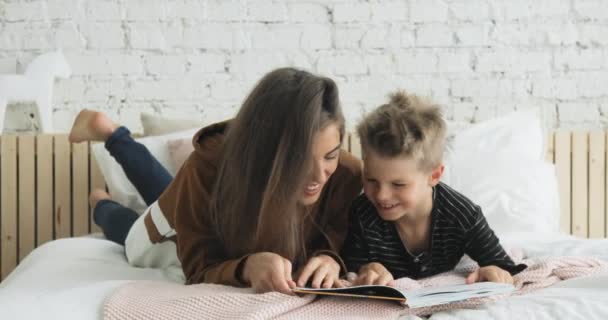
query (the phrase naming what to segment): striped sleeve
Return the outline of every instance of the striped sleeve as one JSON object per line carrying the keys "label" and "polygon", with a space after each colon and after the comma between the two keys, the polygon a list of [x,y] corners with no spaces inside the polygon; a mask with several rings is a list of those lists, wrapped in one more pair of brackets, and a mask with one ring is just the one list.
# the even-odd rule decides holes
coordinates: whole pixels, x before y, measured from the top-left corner
{"label": "striped sleeve", "polygon": [[506,252],[499,242],[498,238],[490,227],[482,213],[481,208],[477,207],[477,210],[472,213],[474,224],[466,232],[465,236],[466,238],[465,253],[478,263],[481,267],[493,265],[503,269],[514,275],[524,270],[527,266],[523,264],[516,265]]}
{"label": "striped sleeve", "polygon": [[341,252],[341,256],[345,263],[348,272],[358,272],[362,266],[370,262],[370,255],[367,243],[365,239],[364,231],[360,215],[362,201],[355,200],[350,210],[348,225],[348,232],[343,246]]}

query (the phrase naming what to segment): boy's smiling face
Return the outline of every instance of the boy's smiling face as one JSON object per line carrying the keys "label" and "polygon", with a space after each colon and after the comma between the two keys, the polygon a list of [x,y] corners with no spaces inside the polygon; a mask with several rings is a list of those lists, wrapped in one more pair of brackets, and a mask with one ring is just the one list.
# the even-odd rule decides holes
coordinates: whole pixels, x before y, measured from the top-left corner
{"label": "boy's smiling face", "polygon": [[414,219],[430,213],[431,200],[432,188],[438,183],[443,171],[443,164],[439,166],[431,172],[426,172],[418,168],[416,160],[410,157],[399,156],[393,157],[382,156],[372,150],[366,150],[364,157],[364,175],[363,180],[364,191],[368,198],[374,205],[382,219],[388,221],[396,221],[402,218]]}

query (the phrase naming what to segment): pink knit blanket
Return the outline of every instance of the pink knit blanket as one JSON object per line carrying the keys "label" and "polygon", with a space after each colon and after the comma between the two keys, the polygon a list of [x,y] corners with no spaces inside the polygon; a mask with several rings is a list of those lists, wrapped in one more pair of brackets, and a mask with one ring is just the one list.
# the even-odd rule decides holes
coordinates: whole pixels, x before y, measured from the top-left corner
{"label": "pink knit blanket", "polygon": [[[470,300],[425,308],[409,309],[395,303],[363,299],[330,297],[316,299],[312,294],[300,297],[274,293],[256,294],[250,289],[208,284],[186,286],[174,283],[147,281],[136,281],[124,285],[116,290],[106,301],[103,311],[105,320],[166,319],[340,319],[392,319],[406,314],[427,315],[441,311],[468,308],[476,308],[493,301],[506,298],[506,296],[495,296]],[[514,277],[516,290],[513,294],[518,295],[549,286],[559,281],[577,277],[600,273],[608,273],[608,262],[589,257],[555,257],[535,259],[522,259],[521,254],[511,253],[515,261],[526,263],[529,267]],[[469,261],[453,271],[416,281],[406,278],[396,280],[396,287],[406,290],[428,287],[463,283],[464,277],[476,269],[477,265]]]}

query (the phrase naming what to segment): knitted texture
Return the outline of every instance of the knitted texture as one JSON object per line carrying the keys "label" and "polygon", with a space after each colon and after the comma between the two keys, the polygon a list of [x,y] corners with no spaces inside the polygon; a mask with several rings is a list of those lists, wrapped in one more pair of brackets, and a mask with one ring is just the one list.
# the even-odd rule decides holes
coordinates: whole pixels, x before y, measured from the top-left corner
{"label": "knitted texture", "polygon": [[[190,319],[336,319],[391,319],[407,314],[428,315],[436,312],[467,308],[477,308],[489,302],[507,298],[507,295],[486,297],[430,307],[413,309],[405,308],[397,303],[363,299],[335,297],[315,299],[313,295],[297,296],[290,296],[274,292],[256,295],[250,288],[238,288],[209,284],[203,284],[186,286],[174,283],[147,281],[136,281],[124,285],[116,290],[106,301],[103,311],[105,320]],[[515,261],[527,264],[529,268],[514,276],[515,291],[511,294],[519,295],[549,286],[561,280],[601,273],[608,273],[608,262],[589,257],[551,257],[532,259],[522,259],[520,254],[516,252],[511,254]],[[418,280],[404,278],[396,281],[396,287],[405,290],[410,290],[433,286],[443,286],[463,283],[464,277],[479,267],[469,260],[453,271]]]}

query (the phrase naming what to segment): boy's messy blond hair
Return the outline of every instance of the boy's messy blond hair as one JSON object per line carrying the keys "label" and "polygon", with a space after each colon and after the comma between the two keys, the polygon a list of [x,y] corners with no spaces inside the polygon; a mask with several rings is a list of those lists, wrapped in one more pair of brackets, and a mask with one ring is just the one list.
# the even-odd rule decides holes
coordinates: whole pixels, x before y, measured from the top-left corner
{"label": "boy's messy blond hair", "polygon": [[442,163],[446,126],[440,107],[415,95],[409,95],[402,91],[398,91],[390,95],[389,103],[381,106],[366,116],[357,126],[357,130],[364,152],[372,150],[382,156],[392,157],[401,156],[410,157],[417,160],[419,169],[426,171],[431,171]]}

